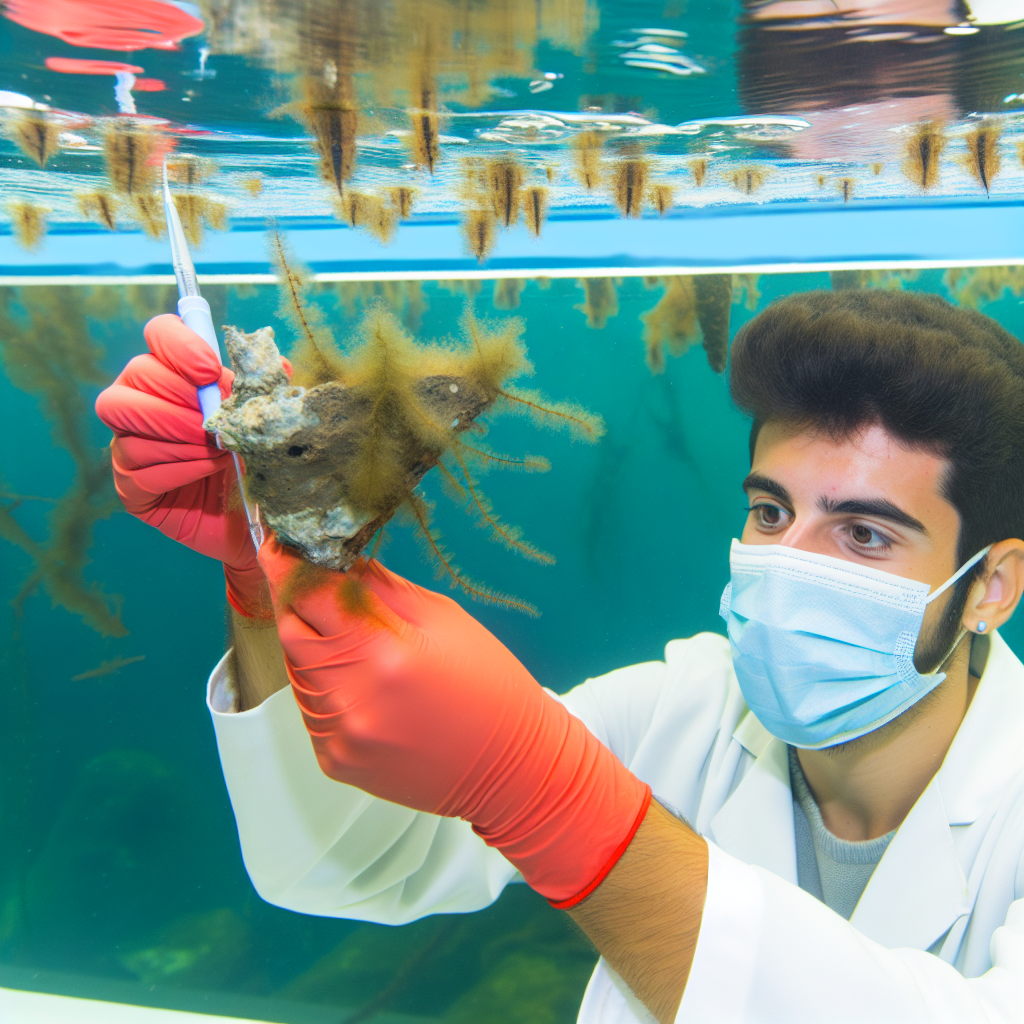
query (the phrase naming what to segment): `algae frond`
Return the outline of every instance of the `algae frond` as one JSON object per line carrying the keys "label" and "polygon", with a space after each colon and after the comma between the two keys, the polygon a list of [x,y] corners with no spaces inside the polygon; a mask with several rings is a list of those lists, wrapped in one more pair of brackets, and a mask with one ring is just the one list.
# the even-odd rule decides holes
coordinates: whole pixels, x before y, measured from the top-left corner
{"label": "algae frond", "polygon": [[93,411],[83,389],[108,383],[101,365],[103,350],[90,336],[87,321],[87,298],[80,288],[39,286],[20,289],[0,289],[0,345],[5,373],[14,386],[37,399],[51,427],[54,443],[70,454],[76,474],[68,490],[54,502],[49,514],[49,536],[42,542],[33,537],[15,517],[23,499],[7,498],[0,502],[0,536],[21,548],[35,564],[14,602],[17,610],[38,587],[45,590],[53,604],[65,608],[103,636],[126,636],[119,612],[119,599],[103,593],[97,586],[86,581],[85,574],[94,523],[121,508],[113,488],[108,449],[95,447],[90,440]]}
{"label": "algae frond", "polygon": [[901,167],[906,177],[924,190],[931,188],[939,182],[939,159],[946,145],[946,137],[941,125],[936,122],[928,122],[918,126],[905,145],[904,158]]}
{"label": "algae frond", "polygon": [[13,236],[20,247],[29,251],[35,250],[40,247],[47,231],[47,222],[46,215],[50,210],[29,201],[9,203],[8,209],[11,216]]}
{"label": "algae frond", "polygon": [[517,309],[520,305],[520,298],[526,284],[526,280],[522,278],[509,277],[494,280],[493,305],[495,309],[506,311]]}
{"label": "algae frond", "polygon": [[28,110],[20,110],[13,113],[8,131],[18,147],[41,167],[45,166],[49,159],[58,151],[60,128],[51,116],[44,111]]}
{"label": "algae frond", "polygon": [[97,222],[111,231],[117,231],[117,202],[114,196],[107,192],[101,191],[87,193],[81,193],[77,195],[79,211],[87,219]]}
{"label": "algae frond", "polygon": [[589,131],[578,134],[572,141],[575,161],[575,171],[577,179],[586,190],[591,191],[598,187],[602,181],[601,153],[604,143],[604,137],[601,133],[594,131]]}
{"label": "algae frond", "polygon": [[534,237],[540,237],[547,215],[549,199],[548,188],[541,186],[529,186],[523,190],[523,214],[525,223],[528,230]]}
{"label": "algae frond", "polygon": [[585,313],[587,326],[593,329],[604,329],[609,318],[617,315],[619,311],[617,291],[615,279],[606,277],[581,278],[578,283],[584,289],[585,301],[573,308]]}
{"label": "algae frond", "polygon": [[984,188],[987,195],[990,191],[991,182],[1000,171],[1000,156],[998,146],[1001,132],[998,126],[982,124],[967,136],[967,152],[963,160],[964,166]]}
{"label": "algae frond", "polygon": [[643,337],[647,364],[652,373],[661,375],[666,369],[666,353],[677,358],[699,339],[700,334],[697,322],[696,295],[693,278],[689,276],[672,276],[664,279],[665,290],[663,296],[653,308],[641,316],[644,326]]}
{"label": "algae frond", "polygon": [[954,301],[961,305],[976,309],[990,302],[998,301],[1007,292],[1018,298],[1024,295],[1024,266],[996,266],[992,267],[950,268],[944,276],[944,283],[949,290]]}
{"label": "algae frond", "polygon": [[623,217],[641,217],[647,190],[647,184],[650,171],[648,161],[638,156],[628,156],[621,159],[615,166],[613,178],[613,200]]}
{"label": "algae frond", "polygon": [[245,455],[249,489],[279,539],[298,548],[308,561],[327,568],[350,569],[396,512],[415,527],[439,574],[471,596],[533,613],[531,606],[472,582],[455,567],[431,525],[430,506],[418,489],[423,476],[436,466],[448,492],[464,504],[495,539],[524,556],[547,563],[551,558],[524,540],[519,530],[500,521],[482,493],[474,471],[480,468],[547,469],[545,460],[507,458],[465,441],[467,435],[480,433],[479,419],[499,413],[526,414],[542,425],[567,429],[576,438],[596,441],[604,428],[600,420],[573,403],[555,403],[534,392],[516,389],[512,381],[532,371],[521,342],[522,323],[514,318],[493,324],[479,322],[468,308],[462,319],[462,340],[428,344],[414,340],[384,304],[374,304],[364,316],[357,341],[340,350],[318,309],[308,298],[308,275],[290,261],[283,241],[275,233],[270,247],[282,279],[282,307],[299,333],[291,382],[284,374],[270,328],[246,335],[227,327],[225,339],[236,369],[235,390],[211,422],[227,445]]}

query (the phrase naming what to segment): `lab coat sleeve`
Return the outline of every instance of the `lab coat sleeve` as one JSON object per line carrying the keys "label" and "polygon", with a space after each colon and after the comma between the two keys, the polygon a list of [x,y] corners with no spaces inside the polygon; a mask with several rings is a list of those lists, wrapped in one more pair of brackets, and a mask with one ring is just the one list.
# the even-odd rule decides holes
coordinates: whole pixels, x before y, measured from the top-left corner
{"label": "lab coat sleeve", "polygon": [[290,687],[280,690],[256,708],[235,714],[223,660],[211,674],[208,696],[223,772],[236,820],[244,862],[255,889],[268,902],[292,911],[399,925],[433,913],[474,911],[492,903],[516,873],[513,866],[476,836],[467,822],[413,811],[329,779],[321,771]]}
{"label": "lab coat sleeve", "polygon": [[917,1022],[1019,1022],[1024,1019],[1024,899],[1011,904],[1005,923],[992,935],[992,967],[982,977],[967,979],[938,957],[916,949],[887,949],[870,939],[813,897],[764,869],[741,863],[709,842],[710,858],[707,897],[693,964],[676,1020],[677,1024],[760,1024],[766,1022],[852,1024],[913,1024]]}

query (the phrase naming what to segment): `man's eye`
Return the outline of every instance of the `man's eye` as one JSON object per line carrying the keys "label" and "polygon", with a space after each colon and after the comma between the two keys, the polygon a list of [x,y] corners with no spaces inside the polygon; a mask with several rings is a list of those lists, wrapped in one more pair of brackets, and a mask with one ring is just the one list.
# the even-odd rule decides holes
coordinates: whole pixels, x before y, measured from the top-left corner
{"label": "man's eye", "polygon": [[855,524],[850,527],[850,536],[856,545],[863,548],[881,549],[890,547],[889,540],[877,531],[862,524]]}
{"label": "man's eye", "polygon": [[782,509],[777,506],[769,504],[756,504],[748,510],[754,514],[756,520],[760,526],[767,528],[774,528],[782,524],[784,513]]}

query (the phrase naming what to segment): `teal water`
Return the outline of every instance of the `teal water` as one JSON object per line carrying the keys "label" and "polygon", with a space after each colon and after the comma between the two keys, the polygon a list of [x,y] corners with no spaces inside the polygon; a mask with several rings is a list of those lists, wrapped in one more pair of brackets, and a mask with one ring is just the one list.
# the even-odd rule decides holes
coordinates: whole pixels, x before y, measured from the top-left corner
{"label": "teal water", "polygon": [[[206,677],[224,649],[224,603],[219,569],[119,511],[89,523],[111,497],[100,455],[108,437],[90,410],[97,391],[144,345],[140,328],[147,317],[175,306],[167,288],[25,289],[0,289],[4,374],[0,382],[0,587],[0,782],[0,984],[282,1021],[419,1020],[525,1023],[571,1021],[596,955],[563,917],[523,886],[511,886],[494,906],[478,914],[431,918],[400,929],[310,917],[273,908],[257,898],[244,871],[203,697]],[[728,574],[728,544],[741,528],[748,424],[729,404],[725,378],[712,373],[698,344],[654,377],[645,365],[640,318],[662,294],[628,278],[618,285],[618,311],[602,330],[586,327],[582,290],[575,281],[528,282],[519,307],[537,387],[554,398],[573,398],[606,418],[609,432],[598,446],[575,444],[516,419],[495,420],[489,440],[496,450],[547,456],[551,473],[485,477],[485,490],[501,516],[558,559],[553,568],[527,563],[495,545],[427,479],[445,541],[469,576],[535,603],[543,614],[535,621],[493,606],[467,605],[547,685],[561,692],[593,674],[658,656],[668,639],[722,628],[716,609]],[[271,286],[207,289],[216,318],[249,330],[274,322],[281,339],[288,331],[273,315],[278,296]],[[454,335],[466,294],[425,282],[420,293],[406,288],[402,305],[419,335]],[[439,586],[408,529],[395,525],[381,557],[391,568],[426,586]],[[761,275],[759,308],[783,294],[830,285],[825,273]],[[1024,302],[1018,285],[980,308],[1024,338]],[[326,287],[317,295],[342,337],[356,328],[359,304]],[[941,270],[883,282],[950,296]],[[28,341],[31,365],[18,360],[28,303],[44,326]],[[1024,656],[1024,621],[1019,614],[1002,634]],[[492,281],[473,300],[480,315],[509,316],[492,308]],[[732,306],[733,332],[754,313],[740,301]],[[74,679],[121,658],[120,670]],[[60,602],[34,576],[41,563]],[[60,557],[61,574],[47,560],[47,549]],[[90,609],[92,624],[66,606]]]}

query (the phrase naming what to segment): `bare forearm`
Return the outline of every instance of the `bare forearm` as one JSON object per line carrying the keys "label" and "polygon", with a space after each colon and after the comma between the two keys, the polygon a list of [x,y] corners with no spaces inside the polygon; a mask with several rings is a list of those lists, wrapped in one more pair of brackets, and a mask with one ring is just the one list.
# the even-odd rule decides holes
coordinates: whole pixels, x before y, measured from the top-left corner
{"label": "bare forearm", "polygon": [[670,1024],[675,1018],[690,971],[699,932],[707,886],[708,850],[703,839],[654,801],[625,853],[593,895],[569,912],[604,957],[661,1024]]}
{"label": "bare forearm", "polygon": [[239,711],[245,711],[258,706],[275,692],[289,685],[282,649],[274,620],[250,619],[240,615],[231,609],[232,655],[229,661],[229,668],[235,688],[239,696]]}

